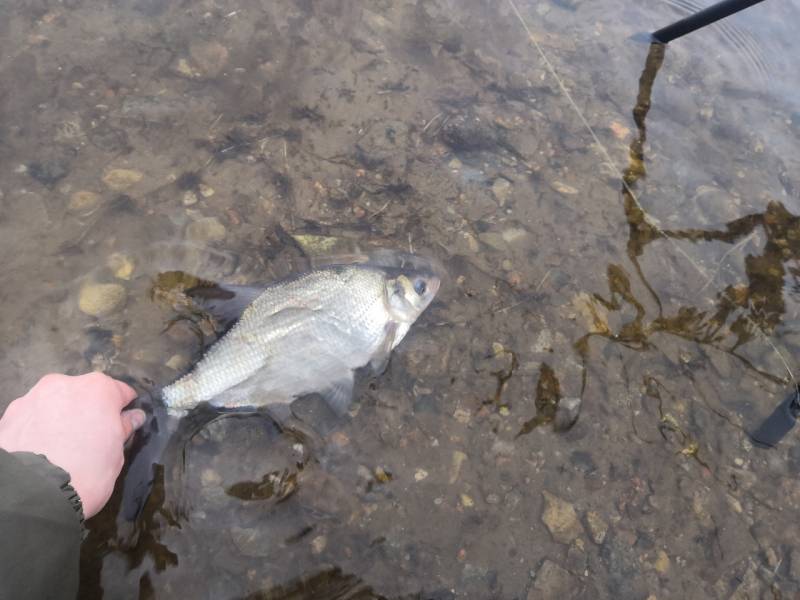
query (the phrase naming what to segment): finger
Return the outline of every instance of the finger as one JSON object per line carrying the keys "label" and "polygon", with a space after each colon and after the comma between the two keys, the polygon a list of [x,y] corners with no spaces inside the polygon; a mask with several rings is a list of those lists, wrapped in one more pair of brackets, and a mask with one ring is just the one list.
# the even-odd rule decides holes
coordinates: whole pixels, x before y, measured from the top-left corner
{"label": "finger", "polygon": [[113,381],[117,388],[119,392],[121,405],[123,407],[128,405],[133,399],[137,397],[137,392],[130,386],[118,380],[114,379]]}
{"label": "finger", "polygon": [[121,421],[123,429],[123,433],[126,440],[131,436],[133,432],[141,427],[147,418],[143,410],[137,409],[132,409],[121,412]]}

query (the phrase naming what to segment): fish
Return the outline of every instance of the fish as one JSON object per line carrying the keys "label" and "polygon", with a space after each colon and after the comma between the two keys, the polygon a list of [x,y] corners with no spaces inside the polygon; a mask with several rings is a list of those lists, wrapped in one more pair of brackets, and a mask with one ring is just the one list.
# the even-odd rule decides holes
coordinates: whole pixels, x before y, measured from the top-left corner
{"label": "fish", "polygon": [[187,374],[147,397],[148,420],[139,432],[123,484],[122,513],[129,522],[137,519],[148,497],[154,480],[153,466],[159,461],[180,420],[200,407],[218,409],[265,409],[279,421],[285,419],[294,399],[318,393],[338,416],[344,415],[352,402],[355,371],[368,366],[378,375],[386,369],[391,354],[435,297],[441,285],[442,271],[435,262],[418,256],[377,252],[373,261],[360,264],[328,264],[264,286],[216,285],[189,290],[188,295],[223,325],[229,327]]}

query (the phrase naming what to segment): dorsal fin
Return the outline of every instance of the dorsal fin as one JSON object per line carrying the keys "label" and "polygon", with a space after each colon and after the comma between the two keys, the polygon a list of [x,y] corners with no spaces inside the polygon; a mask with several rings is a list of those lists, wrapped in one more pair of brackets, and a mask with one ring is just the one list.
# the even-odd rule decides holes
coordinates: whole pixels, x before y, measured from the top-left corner
{"label": "dorsal fin", "polygon": [[216,284],[212,286],[201,286],[186,291],[187,295],[205,311],[209,313],[225,330],[239,319],[244,311],[264,290],[264,286],[253,286],[222,284]]}

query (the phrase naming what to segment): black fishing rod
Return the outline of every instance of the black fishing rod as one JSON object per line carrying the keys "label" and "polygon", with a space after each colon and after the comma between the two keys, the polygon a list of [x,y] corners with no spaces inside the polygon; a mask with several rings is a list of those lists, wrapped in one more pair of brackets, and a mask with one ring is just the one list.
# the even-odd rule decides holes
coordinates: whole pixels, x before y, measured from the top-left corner
{"label": "black fishing rod", "polygon": [[651,41],[666,44],[676,39],[713,23],[763,1],[764,0],[723,0],[680,20],[656,31],[649,36]]}

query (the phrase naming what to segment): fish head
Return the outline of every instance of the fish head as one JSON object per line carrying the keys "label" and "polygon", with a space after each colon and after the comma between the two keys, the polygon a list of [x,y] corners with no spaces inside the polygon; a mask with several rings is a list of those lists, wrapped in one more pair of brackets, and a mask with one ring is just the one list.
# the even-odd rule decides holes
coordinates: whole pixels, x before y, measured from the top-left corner
{"label": "fish head", "polygon": [[387,276],[385,281],[387,306],[388,311],[394,320],[401,323],[413,323],[432,301],[439,289],[441,281],[440,277],[431,269],[421,268],[411,268],[407,269],[393,269],[387,270]]}

